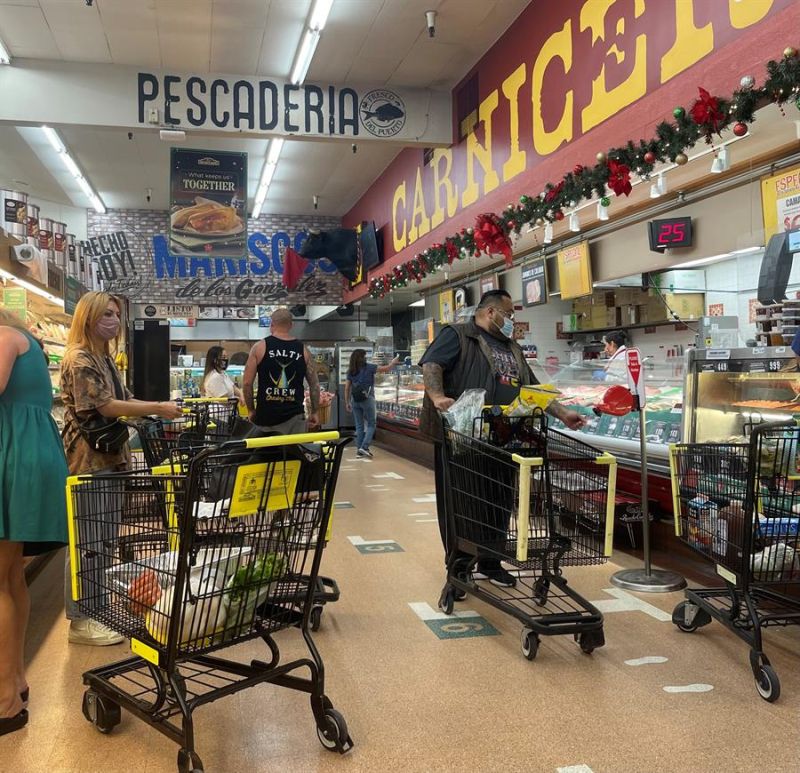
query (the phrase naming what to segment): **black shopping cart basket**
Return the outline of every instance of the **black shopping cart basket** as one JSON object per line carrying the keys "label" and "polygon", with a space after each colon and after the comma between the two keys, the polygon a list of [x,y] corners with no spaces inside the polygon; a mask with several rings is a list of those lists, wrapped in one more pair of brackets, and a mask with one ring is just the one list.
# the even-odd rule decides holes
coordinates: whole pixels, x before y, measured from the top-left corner
{"label": "black shopping cart basket", "polygon": [[[612,550],[616,459],[547,426],[544,416],[510,417],[486,413],[475,421],[473,436],[462,434],[444,424],[444,438],[448,557],[447,580],[438,603],[445,614],[452,614],[457,594],[470,593],[522,622],[522,651],[529,660],[537,655],[540,635],[572,635],[587,654],[604,644],[603,615],[566,583],[562,567],[605,563]],[[514,587],[502,587],[479,575],[480,561],[502,562],[512,570]]]}
{"label": "black shopping cart basket", "polygon": [[[353,746],[344,719],[325,694],[323,663],[310,633],[314,594],[345,440],[333,432],[243,440],[200,451],[184,465],[172,464],[123,474],[73,477],[68,483],[70,545],[73,561],[72,594],[83,612],[130,639],[133,657],[84,673],[83,715],[105,733],[120,723],[122,707],[178,743],[178,771],[203,771],[195,746],[193,712],[201,706],[257,684],[272,683],[309,693],[318,735],[325,748],[344,753]],[[293,626],[300,628],[310,655],[282,664],[274,633]],[[251,639],[263,640],[269,659],[243,662],[219,657],[215,652]],[[139,521],[124,516],[132,504],[144,511],[146,502],[163,512],[166,528],[147,517]],[[132,536],[139,538],[121,550],[121,539]],[[308,668],[308,679],[292,673]],[[201,489],[220,498],[201,497]]]}
{"label": "black shopping cart basket", "polygon": [[765,627],[800,625],[800,599],[796,593],[800,580],[800,458],[798,451],[800,428],[794,421],[753,425],[748,443],[681,444],[670,447],[670,458],[676,533],[689,547],[713,563],[724,587],[686,590],[686,600],[676,606],[672,620],[681,631],[692,632],[716,619],[750,646],[750,663],[759,695],[769,703],[779,699],[780,681],[763,649],[762,632]]}

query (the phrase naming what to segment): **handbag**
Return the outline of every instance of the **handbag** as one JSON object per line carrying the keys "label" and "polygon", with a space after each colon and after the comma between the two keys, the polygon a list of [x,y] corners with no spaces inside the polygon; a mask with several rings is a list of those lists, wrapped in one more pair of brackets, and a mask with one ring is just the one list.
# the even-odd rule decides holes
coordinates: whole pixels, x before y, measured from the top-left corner
{"label": "handbag", "polygon": [[[128,441],[129,437],[128,424],[118,418],[113,419],[102,416],[99,412],[93,417],[86,419],[76,419],[79,432],[92,450],[104,454],[115,454],[120,452]],[[115,369],[106,358],[113,381],[115,398],[124,401],[125,397]]]}

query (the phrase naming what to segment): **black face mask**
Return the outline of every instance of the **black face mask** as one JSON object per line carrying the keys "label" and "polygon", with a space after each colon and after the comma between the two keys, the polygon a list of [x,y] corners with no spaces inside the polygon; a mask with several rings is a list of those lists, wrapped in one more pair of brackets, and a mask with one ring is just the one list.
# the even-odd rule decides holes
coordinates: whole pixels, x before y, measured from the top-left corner
{"label": "black face mask", "polygon": [[219,365],[219,369],[221,370],[225,370],[228,368],[229,360],[228,358],[222,358],[218,361]]}

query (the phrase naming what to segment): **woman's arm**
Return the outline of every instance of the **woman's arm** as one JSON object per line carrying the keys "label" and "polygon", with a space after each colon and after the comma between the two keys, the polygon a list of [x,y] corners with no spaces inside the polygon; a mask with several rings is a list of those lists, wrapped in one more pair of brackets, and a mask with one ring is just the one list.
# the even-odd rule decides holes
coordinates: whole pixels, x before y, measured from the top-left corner
{"label": "woman's arm", "polygon": [[162,402],[142,401],[134,399],[132,400],[114,400],[97,407],[97,411],[106,418],[139,417],[154,415],[166,419],[178,419],[184,414],[175,402]]}
{"label": "woman's arm", "polygon": [[395,357],[390,363],[381,366],[377,366],[377,372],[382,373],[388,372],[392,370],[400,361],[399,357]]}
{"label": "woman's arm", "polygon": [[345,404],[347,412],[351,412],[352,410],[350,397],[351,391],[351,382],[348,376],[345,385]]}
{"label": "woman's arm", "polygon": [[20,353],[21,346],[21,342],[24,338],[23,334],[9,327],[0,327],[0,395],[4,392],[8,384],[14,364]]}

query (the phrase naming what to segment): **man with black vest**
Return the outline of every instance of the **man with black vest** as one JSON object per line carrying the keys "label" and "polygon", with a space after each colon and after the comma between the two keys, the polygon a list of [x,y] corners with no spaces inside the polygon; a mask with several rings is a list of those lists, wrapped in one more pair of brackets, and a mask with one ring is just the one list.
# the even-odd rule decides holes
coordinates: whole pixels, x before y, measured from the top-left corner
{"label": "man with black vest", "polygon": [[[293,322],[292,315],[288,309],[281,308],[272,313],[270,335],[255,344],[250,351],[243,377],[243,392],[250,420],[262,430],[286,434],[300,434],[306,431],[307,426],[313,427],[318,424],[319,392],[319,382],[310,353],[303,343],[291,334]],[[304,414],[304,396],[305,382],[309,389],[310,413],[307,423]],[[257,398],[254,403],[253,385],[258,374]]]}
{"label": "man with black vest", "polygon": [[[445,326],[421,358],[425,390],[420,429],[435,445],[435,478],[438,521],[447,559],[451,551],[445,503],[443,440],[440,412],[448,410],[462,393],[469,389],[485,389],[487,405],[507,405],[517,397],[521,386],[538,383],[524,357],[521,347],[513,340],[514,320],[514,306],[509,294],[502,290],[493,290],[483,295],[477,307],[474,318],[466,322]],[[515,585],[516,579],[493,557],[481,557],[476,569],[495,584],[507,587]],[[547,412],[560,419],[571,429],[578,429],[585,424],[581,414],[553,402]],[[492,529],[500,530],[511,513],[501,505],[487,508],[486,517]]]}

